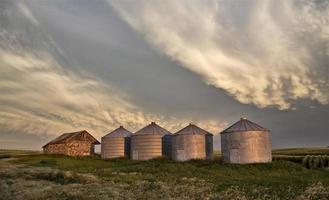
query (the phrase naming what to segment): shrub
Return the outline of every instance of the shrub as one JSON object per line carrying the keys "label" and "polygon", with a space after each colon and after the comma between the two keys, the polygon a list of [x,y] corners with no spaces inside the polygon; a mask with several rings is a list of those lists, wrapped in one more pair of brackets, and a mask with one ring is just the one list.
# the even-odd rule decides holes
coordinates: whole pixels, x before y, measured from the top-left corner
{"label": "shrub", "polygon": [[306,157],[301,156],[297,156],[281,155],[275,155],[274,157],[273,155],[273,160],[283,160],[292,162],[300,164],[302,164],[303,160]]}
{"label": "shrub", "polygon": [[310,156],[308,160],[308,168],[312,169],[314,167],[313,162],[313,156]]}
{"label": "shrub", "polygon": [[66,172],[55,170],[47,172],[41,172],[34,174],[34,177],[35,179],[44,180],[55,182],[61,184],[80,183],[84,183],[88,182],[88,177],[85,175],[80,175],[74,172]]}
{"label": "shrub", "polygon": [[307,168],[312,169],[320,169],[324,168],[329,167],[329,156],[305,156],[302,162],[302,165]]}
{"label": "shrub", "polygon": [[319,159],[319,168],[321,168],[321,169],[325,167],[325,160],[324,156],[320,156]]}
{"label": "shrub", "polygon": [[329,156],[324,156],[324,167],[329,167]]}
{"label": "shrub", "polygon": [[302,165],[307,168],[310,168],[309,162],[310,158],[310,156],[305,156],[302,162]]}
{"label": "shrub", "polygon": [[55,166],[57,162],[55,161],[57,160],[53,160],[49,159],[50,160],[41,160],[37,166],[45,166],[50,167],[51,166]]}
{"label": "shrub", "polygon": [[12,156],[8,155],[4,154],[5,155],[0,155],[0,159],[10,158]]}
{"label": "shrub", "polygon": [[320,158],[318,157],[312,157],[314,158],[313,163],[313,168],[315,169],[320,168]]}

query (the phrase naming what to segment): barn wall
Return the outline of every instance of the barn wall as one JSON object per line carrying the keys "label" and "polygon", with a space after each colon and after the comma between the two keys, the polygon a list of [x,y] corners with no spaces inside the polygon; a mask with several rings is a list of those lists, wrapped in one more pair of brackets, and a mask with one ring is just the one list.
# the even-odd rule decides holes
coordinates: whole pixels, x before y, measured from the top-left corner
{"label": "barn wall", "polygon": [[72,156],[89,156],[93,154],[94,152],[94,145],[90,144],[89,142],[83,141],[72,141],[68,143],[66,143],[67,151],[67,155]]}
{"label": "barn wall", "polygon": [[44,153],[49,154],[66,154],[66,145],[64,144],[51,144],[47,145],[44,149]]}
{"label": "barn wall", "polygon": [[221,135],[222,149],[222,154],[224,162],[235,163],[264,163],[272,161],[270,137],[270,132],[266,131],[247,131],[245,132],[239,132],[225,133]]}

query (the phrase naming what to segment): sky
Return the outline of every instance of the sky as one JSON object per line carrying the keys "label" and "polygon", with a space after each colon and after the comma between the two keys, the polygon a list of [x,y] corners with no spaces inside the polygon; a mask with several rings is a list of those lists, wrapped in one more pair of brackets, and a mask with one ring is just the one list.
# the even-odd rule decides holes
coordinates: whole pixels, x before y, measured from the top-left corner
{"label": "sky", "polygon": [[48,141],[63,133],[86,129],[98,139],[121,125],[134,132],[154,121],[174,133],[192,122],[215,135],[215,149],[220,147],[220,132],[243,116],[271,130],[271,139],[273,148],[329,146],[329,0],[166,0],[92,0],[0,0],[0,149],[30,149],[39,150]]}

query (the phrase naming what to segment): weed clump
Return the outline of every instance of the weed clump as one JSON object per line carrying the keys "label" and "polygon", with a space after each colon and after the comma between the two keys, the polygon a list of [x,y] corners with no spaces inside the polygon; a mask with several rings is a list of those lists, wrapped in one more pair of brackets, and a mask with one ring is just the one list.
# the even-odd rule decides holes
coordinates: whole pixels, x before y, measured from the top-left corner
{"label": "weed clump", "polygon": [[42,160],[39,162],[40,166],[48,166],[46,167],[51,166],[56,166],[56,160]]}
{"label": "weed clump", "polygon": [[307,168],[310,168],[309,162],[310,156],[308,156],[304,157],[304,159],[302,161],[302,165]]}
{"label": "weed clump", "polygon": [[307,168],[310,169],[321,169],[329,167],[329,156],[305,156],[302,162],[302,165]]}
{"label": "weed clump", "polygon": [[324,186],[322,183],[318,182],[318,183],[313,184],[307,187],[303,193],[295,199],[300,200],[306,200],[304,199],[311,200],[324,200],[328,199],[329,195],[329,188]]}
{"label": "weed clump", "polygon": [[5,155],[0,155],[0,159],[4,159],[12,157],[10,155],[4,154]]}
{"label": "weed clump", "polygon": [[81,183],[93,182],[97,180],[97,178],[93,178],[95,177],[90,175],[85,175],[79,174],[75,172],[68,172],[56,170],[52,170],[52,171],[41,173],[37,173],[32,176],[34,178],[40,180],[45,180],[53,182],[60,184],[64,184]]}

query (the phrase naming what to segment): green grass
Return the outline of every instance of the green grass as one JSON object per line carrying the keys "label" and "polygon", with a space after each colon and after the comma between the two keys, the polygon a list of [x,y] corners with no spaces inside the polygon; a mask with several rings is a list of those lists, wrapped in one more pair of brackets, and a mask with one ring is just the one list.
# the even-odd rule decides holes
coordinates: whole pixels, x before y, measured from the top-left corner
{"label": "green grass", "polygon": [[39,151],[23,150],[12,150],[4,149],[0,149],[0,158],[3,157],[14,157],[25,155],[29,155],[40,154],[43,152]]}
{"label": "green grass", "polygon": [[[110,182],[116,185],[126,185],[133,188],[137,185],[143,184],[143,191],[160,192],[161,184],[169,185],[172,187],[189,184],[192,192],[193,188],[205,185],[215,194],[228,195],[234,194],[244,196],[248,199],[267,199],[268,195],[274,199],[292,199],[306,191],[313,185],[319,186],[329,189],[329,174],[328,170],[322,169],[308,169],[299,164],[302,153],[309,152],[319,152],[319,149],[313,150],[307,150],[303,149],[301,154],[296,150],[276,150],[276,152],[293,152],[292,157],[288,154],[274,154],[274,159],[273,163],[265,164],[251,164],[247,165],[229,164],[222,164],[218,158],[212,161],[205,161],[197,160],[180,163],[165,159],[158,159],[147,161],[135,161],[124,159],[101,160],[98,156],[94,157],[70,157],[58,155],[50,155],[38,154],[34,152],[30,155],[23,153],[10,154],[17,159],[8,161],[14,165],[41,168],[49,168],[61,171],[69,171],[78,174],[90,174],[95,176],[105,182]],[[59,183],[75,183],[74,177],[69,180],[65,180],[67,176],[57,171],[54,173],[48,173],[36,177],[45,180],[53,180]],[[235,199],[235,196],[228,196],[227,199]],[[0,157],[5,152],[0,151]],[[322,188],[321,191],[327,191]]]}
{"label": "green grass", "polygon": [[281,149],[277,149],[272,151],[273,155],[288,155],[292,156],[294,155],[298,156],[315,155],[329,155],[329,148],[323,147],[316,147],[312,148],[293,148]]}
{"label": "green grass", "polygon": [[136,181],[149,181],[176,182],[178,185],[182,178],[204,180],[214,185],[215,190],[218,192],[224,191],[233,185],[242,188],[251,193],[254,187],[261,186],[267,188],[276,195],[283,198],[286,196],[287,189],[295,191],[294,193],[302,192],[309,185],[319,182],[329,187],[329,172],[322,170],[310,170],[292,162],[284,161],[275,161],[270,164],[258,164],[244,165],[222,164],[218,161],[193,161],[181,163],[177,163],[169,160],[159,159],[148,161],[133,161],[126,159],[117,159],[105,161],[98,158],[87,157],[83,158],[74,158],[63,156],[33,155],[23,156],[16,160],[10,161],[16,164],[25,164],[31,166],[56,168],[62,170],[68,170],[80,173],[88,173],[96,175],[105,180],[111,180],[120,183],[125,183],[130,184]]}

